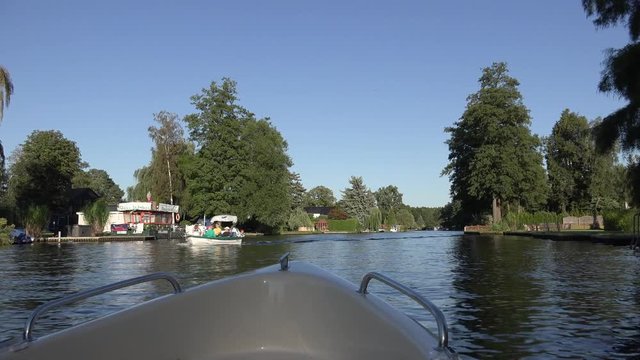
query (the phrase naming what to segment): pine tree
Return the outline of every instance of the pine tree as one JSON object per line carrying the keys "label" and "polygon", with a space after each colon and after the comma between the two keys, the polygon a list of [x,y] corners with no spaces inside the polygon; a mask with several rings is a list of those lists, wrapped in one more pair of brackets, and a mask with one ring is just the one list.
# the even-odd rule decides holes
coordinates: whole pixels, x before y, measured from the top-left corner
{"label": "pine tree", "polygon": [[351,187],[343,190],[343,196],[341,202],[341,206],[348,215],[358,220],[359,224],[364,228],[367,228],[367,219],[372,208],[376,207],[376,201],[373,194],[364,183],[362,177],[358,177],[352,176],[349,180]]}

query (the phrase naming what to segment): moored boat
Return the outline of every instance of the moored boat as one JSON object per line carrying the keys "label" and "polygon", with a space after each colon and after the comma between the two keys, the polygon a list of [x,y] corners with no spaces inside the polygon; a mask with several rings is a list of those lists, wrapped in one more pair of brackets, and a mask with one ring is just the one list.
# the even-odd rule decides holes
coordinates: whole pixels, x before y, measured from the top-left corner
{"label": "moored boat", "polygon": [[[183,290],[173,276],[161,273],[132,279],[71,295],[39,306],[26,322],[22,341],[0,350],[0,359],[255,359],[456,359],[457,355],[448,345],[447,323],[441,311],[429,301],[410,289],[379,273],[369,273],[364,276],[359,287],[311,264],[300,262],[288,262],[288,254],[281,258],[280,264]],[[163,279],[169,281],[175,292],[105,317],[34,339],[32,333],[37,319],[50,309],[118,289],[148,281]],[[392,287],[413,299],[435,318],[437,334],[425,329],[422,325],[367,291],[370,280],[376,280]]]}

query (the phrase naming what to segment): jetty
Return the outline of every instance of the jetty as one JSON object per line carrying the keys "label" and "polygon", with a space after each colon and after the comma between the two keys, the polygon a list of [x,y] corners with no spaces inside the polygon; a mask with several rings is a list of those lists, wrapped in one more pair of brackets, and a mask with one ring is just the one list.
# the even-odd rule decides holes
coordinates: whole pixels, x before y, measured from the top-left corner
{"label": "jetty", "polygon": [[51,237],[46,237],[42,239],[38,240],[38,242],[55,243],[86,242],[114,242],[137,241],[144,241],[157,240],[156,236],[150,235],[111,235],[107,236],[103,236],[63,237],[59,237],[55,236]]}

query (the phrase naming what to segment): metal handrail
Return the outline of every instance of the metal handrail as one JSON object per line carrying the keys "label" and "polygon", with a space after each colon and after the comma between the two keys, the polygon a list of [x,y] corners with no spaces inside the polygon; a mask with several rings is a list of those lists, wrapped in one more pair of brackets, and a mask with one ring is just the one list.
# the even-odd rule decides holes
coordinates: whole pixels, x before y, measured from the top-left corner
{"label": "metal handrail", "polygon": [[126,287],[156,280],[167,280],[172,286],[175,294],[181,293],[182,289],[175,277],[167,273],[154,273],[114,283],[100,287],[79,292],[54,300],[48,302],[37,307],[31,314],[26,322],[23,334],[23,339],[28,342],[32,341],[32,330],[36,320],[44,313],[54,308],[105,293]]}
{"label": "metal handrail", "polygon": [[640,246],[640,212],[634,215],[633,220],[633,237],[631,245],[632,250],[638,250]]}
{"label": "metal handrail", "polygon": [[280,271],[287,271],[289,267],[289,260],[290,252],[288,252],[286,253],[280,257],[279,261],[280,265]]}
{"label": "metal handrail", "polygon": [[439,308],[430,301],[411,289],[384,275],[376,272],[368,272],[363,278],[358,292],[362,294],[367,294],[367,288],[369,283],[372,279],[376,279],[406,295],[414,300],[430,312],[434,317],[436,321],[438,329],[438,346],[442,348],[448,348],[448,328],[445,316],[444,315]]}

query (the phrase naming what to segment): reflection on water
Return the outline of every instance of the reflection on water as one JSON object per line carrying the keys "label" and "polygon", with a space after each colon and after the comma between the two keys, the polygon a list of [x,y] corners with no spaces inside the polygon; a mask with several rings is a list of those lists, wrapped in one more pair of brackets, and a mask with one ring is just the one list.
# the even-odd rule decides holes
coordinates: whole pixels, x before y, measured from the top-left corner
{"label": "reflection on water", "polygon": [[[333,272],[357,285],[367,271],[381,271],[423,294],[442,309],[449,323],[451,344],[459,352],[470,357],[503,359],[524,358],[640,358],[640,258],[633,256],[627,249],[579,242],[556,242],[532,239],[503,237],[463,237],[458,233],[436,232],[263,237],[248,241],[243,246],[195,246],[175,241],[163,240],[147,242],[78,244],[40,244],[0,248],[0,286],[4,296],[0,300],[0,341],[19,336],[27,316],[37,305],[62,295],[153,272],[164,271],[175,274],[184,288],[276,263],[282,254],[291,251],[291,259],[307,261]],[[109,313],[172,291],[167,283],[159,281],[116,291],[47,313],[34,327],[36,336]],[[431,316],[409,299],[374,280],[368,289],[432,328]]]}

